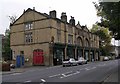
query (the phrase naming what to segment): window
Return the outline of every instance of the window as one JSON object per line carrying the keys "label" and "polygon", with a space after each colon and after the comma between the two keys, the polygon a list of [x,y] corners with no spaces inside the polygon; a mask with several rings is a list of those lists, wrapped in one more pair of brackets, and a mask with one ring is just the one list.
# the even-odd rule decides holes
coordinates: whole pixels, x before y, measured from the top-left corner
{"label": "window", "polygon": [[89,42],[87,38],[85,41],[85,47],[89,47]]}
{"label": "window", "polygon": [[33,23],[32,22],[28,22],[26,23],[25,24],[25,30],[29,30],[33,28]]}
{"label": "window", "polygon": [[68,35],[68,44],[73,44],[73,35]]}
{"label": "window", "polygon": [[26,33],[25,36],[25,41],[26,43],[30,43],[33,42],[32,33],[31,31],[30,33]]}
{"label": "window", "polygon": [[59,30],[57,30],[57,37],[59,43],[61,40],[61,31]]}
{"label": "window", "polygon": [[82,46],[83,44],[82,45],[82,40],[79,36],[77,39],[77,45]]}

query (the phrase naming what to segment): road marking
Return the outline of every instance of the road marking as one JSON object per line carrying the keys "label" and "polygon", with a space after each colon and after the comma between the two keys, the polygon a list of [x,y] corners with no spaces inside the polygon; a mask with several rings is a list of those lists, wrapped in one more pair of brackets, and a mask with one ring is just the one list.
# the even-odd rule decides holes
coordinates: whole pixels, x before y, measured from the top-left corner
{"label": "road marking", "polygon": [[61,74],[57,74],[49,76],[50,78],[62,75],[64,76],[65,74],[72,73],[72,71],[68,71],[70,72],[66,72]]}
{"label": "road marking", "polygon": [[23,83],[33,82],[31,80],[28,80]]}
{"label": "road marking", "polygon": [[90,68],[84,68],[87,70],[91,70],[96,68],[97,67],[94,67]]}
{"label": "road marking", "polygon": [[98,66],[105,66],[107,64],[101,64],[103,65],[99,64]]}
{"label": "road marking", "polygon": [[63,78],[75,75],[80,73],[81,72],[77,71],[74,73],[66,75],[64,73],[62,77],[59,78]]}
{"label": "road marking", "polygon": [[50,76],[49,75],[50,78],[55,77],[60,75],[62,74],[58,74]]}
{"label": "road marking", "polygon": [[84,68],[80,69],[78,70],[84,70]]}
{"label": "road marking", "polygon": [[14,74],[10,74],[13,75],[19,75],[23,73],[12,73]]}
{"label": "road marking", "polygon": [[46,82],[46,80],[42,79],[41,80],[42,82]]}
{"label": "road marking", "polygon": [[91,69],[85,68],[86,70],[90,70]]}

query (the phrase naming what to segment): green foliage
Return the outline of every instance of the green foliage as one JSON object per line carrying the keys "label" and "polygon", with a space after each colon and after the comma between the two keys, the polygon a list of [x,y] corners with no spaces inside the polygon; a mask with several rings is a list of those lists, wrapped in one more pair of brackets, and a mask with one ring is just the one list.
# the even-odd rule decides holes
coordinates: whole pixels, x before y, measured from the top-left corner
{"label": "green foliage", "polygon": [[[4,54],[3,53],[3,58],[6,60],[11,60],[12,58],[10,44],[10,30],[8,28],[5,33],[4,46],[2,50],[3,50]],[[12,24],[16,21],[17,17],[16,15],[11,15],[13,16],[9,16],[10,24]]]}
{"label": "green foliage", "polygon": [[108,55],[110,50],[111,43],[111,39],[112,39],[110,31],[109,32],[108,28],[103,27],[99,26],[96,24],[94,24],[91,30],[91,32],[99,36],[100,38],[100,46],[99,44],[100,48],[100,49],[102,53],[102,55]]}
{"label": "green foliage", "polygon": [[93,2],[95,7],[97,11],[97,14],[100,18],[101,16],[101,22],[97,24],[101,26],[108,27],[109,29],[109,30],[113,32],[113,36],[114,36],[116,40],[120,40],[120,28],[119,30],[120,26],[120,2],[99,2],[99,4],[98,4],[94,2]]}
{"label": "green foliage", "polygon": [[4,52],[3,58],[6,60],[10,60],[11,59],[11,55],[10,42],[10,32],[9,32],[5,35],[4,44],[3,50]]}

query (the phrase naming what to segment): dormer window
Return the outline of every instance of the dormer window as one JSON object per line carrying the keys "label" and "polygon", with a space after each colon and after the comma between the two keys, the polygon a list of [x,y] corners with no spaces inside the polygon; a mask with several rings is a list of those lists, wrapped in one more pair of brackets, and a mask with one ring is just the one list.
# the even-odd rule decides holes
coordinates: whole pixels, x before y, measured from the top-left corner
{"label": "dormer window", "polygon": [[32,22],[28,22],[26,23],[25,24],[25,30],[28,30],[33,29],[33,23]]}

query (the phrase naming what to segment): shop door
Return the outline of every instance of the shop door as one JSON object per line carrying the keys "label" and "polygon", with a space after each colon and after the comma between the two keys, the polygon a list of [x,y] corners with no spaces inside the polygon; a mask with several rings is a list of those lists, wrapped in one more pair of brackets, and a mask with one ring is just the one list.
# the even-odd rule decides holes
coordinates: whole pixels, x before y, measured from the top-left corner
{"label": "shop door", "polygon": [[54,53],[53,62],[54,65],[61,65],[62,64],[63,54],[63,49],[56,49]]}
{"label": "shop door", "polygon": [[89,52],[87,51],[85,51],[85,58],[88,62],[89,58],[88,60],[89,54]]}

